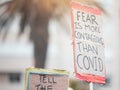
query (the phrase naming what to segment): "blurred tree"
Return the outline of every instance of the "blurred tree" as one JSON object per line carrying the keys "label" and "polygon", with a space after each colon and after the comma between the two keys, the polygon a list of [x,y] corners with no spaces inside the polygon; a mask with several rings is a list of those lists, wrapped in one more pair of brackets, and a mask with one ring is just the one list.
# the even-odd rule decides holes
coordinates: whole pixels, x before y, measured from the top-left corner
{"label": "blurred tree", "polygon": [[[4,11],[0,14],[0,31],[3,30],[5,30],[5,28],[10,26],[11,22],[14,18],[17,15],[15,14],[20,14],[21,18],[20,23],[20,36],[23,33],[26,26],[30,26],[31,30],[30,39],[33,41],[34,45],[34,51],[35,63],[35,67],[40,68],[38,67],[44,68],[46,56],[46,54],[48,43],[48,36],[49,38],[48,29],[48,23],[50,18],[53,17],[57,18],[59,20],[63,14],[67,11],[69,11],[70,7],[70,1],[72,0],[10,0],[12,1],[8,1],[0,5],[0,9],[3,9],[4,7]],[[84,2],[82,3],[92,4],[98,7],[103,10],[98,3],[93,0],[76,0],[74,1]],[[7,30],[5,34],[4,36],[6,36],[7,32]]]}

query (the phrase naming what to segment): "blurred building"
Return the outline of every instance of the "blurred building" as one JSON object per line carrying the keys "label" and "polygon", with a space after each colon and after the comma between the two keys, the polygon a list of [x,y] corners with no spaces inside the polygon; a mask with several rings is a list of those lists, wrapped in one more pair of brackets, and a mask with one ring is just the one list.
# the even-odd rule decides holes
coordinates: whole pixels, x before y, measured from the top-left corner
{"label": "blurred building", "polygon": [[33,44],[29,41],[28,37],[29,39],[29,29],[25,34],[18,38],[17,36],[18,30],[19,32],[18,26],[19,16],[18,16],[13,23],[11,27],[10,29],[9,27],[9,32],[7,33],[9,33],[4,41],[3,39],[2,41],[3,33],[2,31],[0,34],[0,90],[7,90],[11,89],[12,90],[23,90],[24,88],[25,82],[24,84],[25,80],[25,69],[28,67],[32,67],[33,65]]}

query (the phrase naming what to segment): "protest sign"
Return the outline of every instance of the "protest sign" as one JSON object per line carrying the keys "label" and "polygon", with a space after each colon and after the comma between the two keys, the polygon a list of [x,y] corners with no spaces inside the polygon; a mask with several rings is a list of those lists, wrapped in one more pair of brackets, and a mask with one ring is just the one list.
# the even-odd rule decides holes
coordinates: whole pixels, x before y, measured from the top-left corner
{"label": "protest sign", "polygon": [[101,17],[102,15],[100,10],[96,8],[91,6],[85,5],[75,2],[71,2],[71,8],[72,26],[72,33],[73,41],[74,59],[75,73],[77,78],[81,80],[84,80],[90,82],[101,83],[105,83],[105,73],[104,56],[104,44],[102,28],[102,19]]}
{"label": "protest sign", "polygon": [[28,68],[26,71],[26,86],[25,90],[68,90],[68,86],[69,88],[68,83],[69,78],[68,76],[68,72],[61,70],[63,71],[59,70],[50,70],[38,69]]}

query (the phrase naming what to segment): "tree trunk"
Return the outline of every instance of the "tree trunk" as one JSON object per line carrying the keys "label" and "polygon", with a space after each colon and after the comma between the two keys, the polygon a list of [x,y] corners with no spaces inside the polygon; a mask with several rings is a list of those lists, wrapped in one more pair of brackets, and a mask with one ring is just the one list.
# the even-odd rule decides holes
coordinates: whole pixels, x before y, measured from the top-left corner
{"label": "tree trunk", "polygon": [[36,21],[32,24],[31,28],[32,30],[31,31],[31,35],[30,35],[32,40],[34,44],[34,52],[35,66],[37,68],[45,68],[46,57],[48,42],[48,36],[49,38],[48,33],[48,25],[49,19],[47,18],[42,18],[40,19],[36,19]]}

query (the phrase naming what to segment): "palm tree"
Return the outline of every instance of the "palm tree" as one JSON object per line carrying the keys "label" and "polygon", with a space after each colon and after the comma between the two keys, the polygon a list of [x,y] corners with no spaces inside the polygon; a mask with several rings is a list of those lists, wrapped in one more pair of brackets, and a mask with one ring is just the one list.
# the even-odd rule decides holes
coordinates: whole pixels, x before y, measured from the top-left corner
{"label": "palm tree", "polygon": [[[21,17],[20,24],[20,31],[19,35],[21,35],[24,31],[26,26],[29,26],[31,28],[30,39],[33,41],[34,45],[34,51],[35,63],[35,67],[39,67],[44,68],[46,56],[46,54],[48,43],[49,34],[48,33],[48,23],[50,18],[52,17],[56,17],[58,19],[65,13],[63,12],[69,11],[70,7],[70,1],[72,0],[13,0],[6,2],[0,5],[0,9],[3,8],[4,8],[4,10],[0,15],[0,31],[3,30],[5,30],[5,28],[10,26],[11,22],[18,13]],[[98,3],[93,0],[75,0],[81,2],[85,2],[89,4],[93,4],[102,9]],[[5,34],[4,36],[6,36],[7,32],[7,30]]]}

